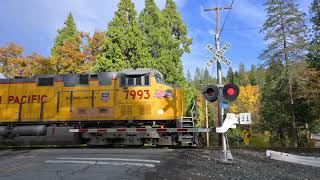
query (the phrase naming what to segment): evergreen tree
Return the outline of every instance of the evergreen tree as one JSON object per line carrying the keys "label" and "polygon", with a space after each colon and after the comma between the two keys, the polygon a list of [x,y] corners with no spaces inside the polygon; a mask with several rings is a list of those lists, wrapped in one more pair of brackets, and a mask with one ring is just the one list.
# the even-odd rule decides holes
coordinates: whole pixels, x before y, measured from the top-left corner
{"label": "evergreen tree", "polygon": [[192,80],[191,74],[189,70],[187,71],[186,80],[189,84]]}
{"label": "evergreen tree", "polygon": [[239,76],[240,86],[245,86],[249,85],[250,81],[249,83],[249,77],[247,72],[245,68],[245,65],[242,63],[240,63],[239,66],[239,70],[238,70],[239,72]]}
{"label": "evergreen tree", "polygon": [[305,51],[305,41],[304,37],[305,33],[304,13],[298,10],[297,4],[295,0],[266,0],[264,5],[267,13],[267,18],[263,26],[262,31],[266,34],[264,39],[271,42],[270,43],[265,51],[262,53],[261,58],[266,61],[266,65],[270,65],[270,61],[274,59],[279,59],[283,61],[285,65],[285,77],[288,81],[288,95],[287,100],[289,103],[288,109],[290,110],[292,135],[292,143],[296,148],[298,141],[298,137],[296,117],[294,113],[293,83],[291,75],[290,66],[295,62],[303,59],[303,54]]}
{"label": "evergreen tree", "polygon": [[140,27],[143,33],[150,53],[153,59],[157,59],[157,58],[161,57],[161,53],[164,43],[164,37],[163,39],[165,28],[163,27],[164,21],[160,10],[155,4],[154,0],[145,0],[145,7],[142,11],[139,16],[139,21]]}
{"label": "evergreen tree", "polygon": [[311,34],[312,32],[312,39],[310,43],[310,45],[308,57],[308,61],[311,67],[316,69],[316,70],[320,71],[320,0],[313,0],[312,4],[311,5],[311,13],[310,13],[312,17],[311,16],[312,29]]}
{"label": "evergreen tree", "polygon": [[252,86],[256,86],[257,84],[257,70],[256,65],[251,65],[251,68],[249,74],[249,79],[250,83]]}
{"label": "evergreen tree", "polygon": [[204,69],[203,78],[203,82],[205,85],[210,84],[212,83],[212,79],[207,68]]}
{"label": "evergreen tree", "polygon": [[259,66],[256,73],[256,78],[257,84],[261,89],[264,85],[265,79],[265,71],[263,67],[261,66]]}
{"label": "evergreen tree", "polygon": [[270,63],[266,71],[265,85],[262,89],[261,108],[261,124],[263,129],[270,131],[271,135],[271,142],[277,145],[281,145],[283,146],[287,145],[288,129],[290,126],[290,112],[288,112],[288,109],[284,103],[288,92],[283,90],[282,88],[285,88],[286,84],[284,80],[284,76],[285,72],[283,70],[283,65],[280,60],[273,59]]}
{"label": "evergreen tree", "polygon": [[240,79],[238,71],[235,71],[234,74],[233,83],[239,86],[241,85]]}
{"label": "evergreen tree", "polygon": [[202,77],[202,75],[201,71],[199,67],[196,67],[194,79],[194,81],[201,81]]}
{"label": "evergreen tree", "polygon": [[165,33],[169,33],[164,36],[168,38],[165,40],[165,49],[162,53],[167,56],[165,57],[169,63],[164,65],[167,67],[167,81],[173,83],[178,84],[182,84],[184,80],[183,71],[183,67],[182,63],[181,58],[184,52],[190,53],[190,45],[192,41],[187,35],[187,27],[183,23],[181,15],[177,10],[176,3],[172,0],[167,0],[164,10],[162,12],[164,19],[164,26],[166,29]]}
{"label": "evergreen tree", "polygon": [[106,38],[104,43],[102,47],[102,52],[98,55],[96,65],[95,63],[94,71],[98,72],[107,71],[119,71],[125,68],[139,68],[152,67],[152,60],[146,45],[144,41],[143,34],[140,29],[137,19],[137,15],[134,4],[131,0],[120,0],[118,5],[118,9],[115,13],[115,15],[111,22],[108,25],[108,29],[106,33]]}
{"label": "evergreen tree", "polygon": [[64,23],[64,27],[63,27],[57,31],[58,33],[55,39],[53,48],[52,48],[51,52],[53,57],[57,56],[56,55],[56,51],[55,53],[57,47],[62,46],[65,42],[70,41],[77,41],[76,37],[77,37],[78,34],[79,36],[79,32],[77,31],[76,24],[74,20],[74,18],[71,12],[70,12],[65,22]]}
{"label": "evergreen tree", "polygon": [[233,67],[229,67],[227,73],[226,80],[227,78],[227,83],[234,83],[234,74],[232,68]]}

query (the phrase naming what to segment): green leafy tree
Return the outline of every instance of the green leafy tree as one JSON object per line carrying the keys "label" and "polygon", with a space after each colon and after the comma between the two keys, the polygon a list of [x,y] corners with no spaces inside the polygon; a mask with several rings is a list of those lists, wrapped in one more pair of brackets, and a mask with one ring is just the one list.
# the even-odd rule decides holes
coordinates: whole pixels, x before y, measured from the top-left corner
{"label": "green leafy tree", "polygon": [[165,35],[166,38],[165,43],[165,48],[162,52],[165,56],[169,63],[164,65],[167,67],[167,73],[165,73],[167,80],[167,82],[175,84],[182,84],[184,81],[183,67],[181,59],[182,56],[185,52],[190,53],[190,44],[192,43],[192,39],[187,36],[188,31],[186,25],[184,25],[181,15],[177,10],[176,3],[172,0],[167,0],[164,10],[162,12],[164,19],[164,25],[162,25],[166,28]]}
{"label": "green leafy tree", "polygon": [[310,44],[309,52],[308,57],[308,61],[311,67],[316,69],[316,70],[320,71],[320,0],[313,0],[312,4],[311,5],[311,13],[310,11],[311,16],[312,30],[311,29],[312,38]]}
{"label": "green leafy tree", "polygon": [[118,5],[118,9],[115,13],[114,17],[108,25],[108,29],[106,33],[106,37],[104,42],[102,46],[102,52],[98,55],[96,65],[95,63],[94,71],[98,72],[107,71],[119,71],[125,68],[140,68],[151,67],[153,66],[153,62],[144,39],[143,34],[140,29],[137,19],[137,13],[135,9],[134,3],[130,0],[121,0]]}
{"label": "green leafy tree", "polygon": [[295,71],[291,68],[293,63],[297,61],[303,60],[303,56],[305,51],[305,38],[304,40],[306,26],[304,20],[305,14],[301,11],[298,10],[298,6],[295,0],[266,0],[264,4],[267,17],[262,29],[262,32],[265,33],[265,40],[270,42],[266,49],[261,55],[260,57],[266,61],[266,65],[270,65],[270,61],[274,59],[278,59],[284,62],[285,74],[284,80],[285,78],[288,83],[287,89],[288,91],[287,102],[289,102],[288,109],[289,107],[291,122],[291,129],[292,145],[296,147],[298,143],[298,137],[296,117],[294,113],[294,108],[295,104],[293,94],[293,84],[294,84],[291,72]]}
{"label": "green leafy tree", "polygon": [[164,26],[164,19],[162,15],[160,10],[155,3],[154,0],[145,0],[145,7],[142,11],[139,16],[139,25],[145,39],[145,42],[148,47],[148,50],[151,55],[151,56],[155,61],[154,67],[166,75],[166,71],[165,70],[167,66],[165,65],[169,62],[166,62],[167,60],[162,52],[165,48],[165,44],[168,37],[169,33],[166,33],[166,30]]}

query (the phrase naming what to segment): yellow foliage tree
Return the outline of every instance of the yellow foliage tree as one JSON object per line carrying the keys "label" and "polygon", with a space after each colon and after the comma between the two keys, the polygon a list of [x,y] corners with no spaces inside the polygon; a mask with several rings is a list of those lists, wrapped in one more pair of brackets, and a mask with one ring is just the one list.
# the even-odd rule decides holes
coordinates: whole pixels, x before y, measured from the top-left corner
{"label": "yellow foliage tree", "polygon": [[260,100],[261,94],[259,89],[258,86],[242,86],[244,87],[240,87],[240,93],[238,97],[234,103],[230,106],[229,111],[233,113],[235,113],[250,112],[252,115],[252,119],[254,124],[257,124],[259,119]]}

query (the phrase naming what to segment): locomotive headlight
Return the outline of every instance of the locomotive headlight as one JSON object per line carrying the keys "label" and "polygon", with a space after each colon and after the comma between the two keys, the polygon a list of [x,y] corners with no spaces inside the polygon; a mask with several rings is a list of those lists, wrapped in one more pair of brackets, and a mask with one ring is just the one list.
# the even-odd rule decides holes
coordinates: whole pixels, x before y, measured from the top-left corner
{"label": "locomotive headlight", "polygon": [[161,115],[165,114],[164,113],[163,109],[159,109],[158,111],[157,109],[157,114]]}

